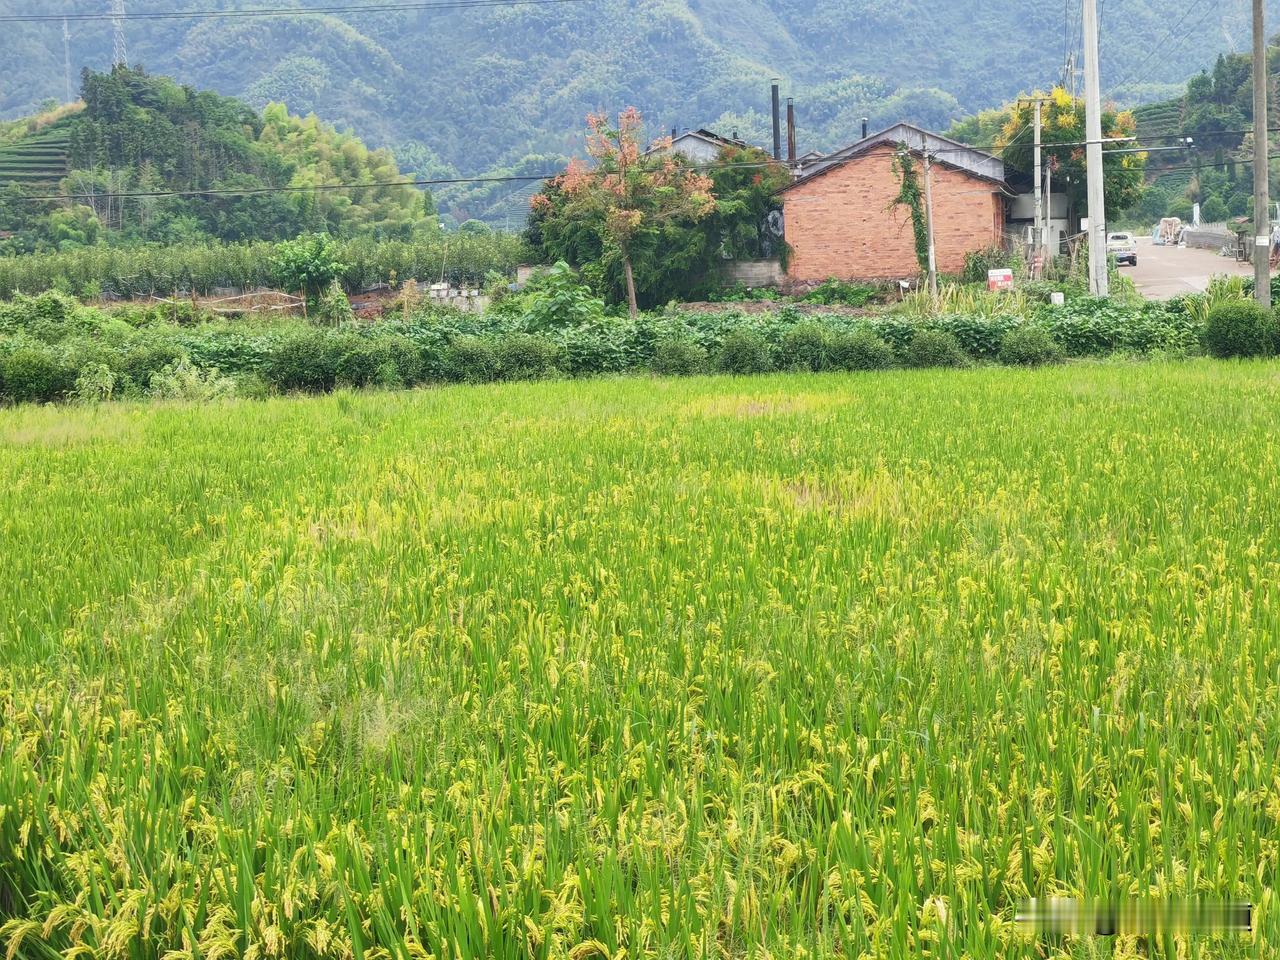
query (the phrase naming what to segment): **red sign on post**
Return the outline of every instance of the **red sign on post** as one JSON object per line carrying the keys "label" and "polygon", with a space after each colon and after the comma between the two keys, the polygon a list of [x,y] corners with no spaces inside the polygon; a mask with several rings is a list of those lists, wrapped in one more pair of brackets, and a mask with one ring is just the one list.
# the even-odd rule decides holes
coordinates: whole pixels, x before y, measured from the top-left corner
{"label": "red sign on post", "polygon": [[988,275],[988,285],[989,291],[993,291],[1011,290],[1014,286],[1014,277],[1012,269],[1005,268],[989,270]]}

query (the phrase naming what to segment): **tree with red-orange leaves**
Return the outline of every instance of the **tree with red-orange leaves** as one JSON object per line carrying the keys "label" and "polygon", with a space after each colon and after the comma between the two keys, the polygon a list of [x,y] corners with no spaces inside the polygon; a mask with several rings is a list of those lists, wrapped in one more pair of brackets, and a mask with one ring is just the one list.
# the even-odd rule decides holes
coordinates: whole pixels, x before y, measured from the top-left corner
{"label": "tree with red-orange leaves", "polygon": [[640,112],[632,106],[621,113],[615,128],[603,114],[588,116],[587,152],[592,164],[576,159],[549,185],[564,201],[555,205],[545,190],[531,200],[535,213],[599,225],[605,262],[612,258],[622,266],[630,312],[634,318],[638,311],[632,253],[637,237],[646,232],[655,232],[674,221],[699,222],[717,208],[711,179],[697,172],[684,159],[670,152],[671,138],[655,141],[646,152],[643,146],[643,122]]}

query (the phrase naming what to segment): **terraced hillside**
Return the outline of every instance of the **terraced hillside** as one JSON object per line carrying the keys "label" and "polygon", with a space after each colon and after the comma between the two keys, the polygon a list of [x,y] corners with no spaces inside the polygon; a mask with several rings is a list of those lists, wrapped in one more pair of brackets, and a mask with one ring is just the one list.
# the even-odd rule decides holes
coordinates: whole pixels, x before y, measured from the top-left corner
{"label": "terraced hillside", "polygon": [[1145,105],[1133,110],[1138,126],[1137,133],[1140,138],[1149,138],[1181,130],[1183,119],[1185,100],[1181,97],[1171,100]]}
{"label": "terraced hillside", "polygon": [[15,183],[24,187],[54,188],[68,173],[69,124],[63,121],[7,145],[0,145],[0,189]]}

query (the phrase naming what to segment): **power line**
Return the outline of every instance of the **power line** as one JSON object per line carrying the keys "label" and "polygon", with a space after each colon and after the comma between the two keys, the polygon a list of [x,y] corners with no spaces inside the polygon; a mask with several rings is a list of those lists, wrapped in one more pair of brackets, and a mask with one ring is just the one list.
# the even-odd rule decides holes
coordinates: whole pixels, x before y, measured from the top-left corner
{"label": "power line", "polygon": [[[1191,33],[1200,28],[1216,10],[1216,0],[1199,0],[1186,9],[1183,14],[1171,27],[1167,28],[1164,38],[1137,67],[1130,71],[1127,78],[1111,85],[1112,90],[1128,85],[1146,81],[1158,64],[1153,64],[1148,71],[1139,78],[1138,73],[1151,64],[1158,54],[1163,53],[1170,41],[1176,43],[1188,39]],[[1209,2],[1209,7],[1204,17],[1192,28],[1179,36],[1175,37],[1175,33],[1204,2]]]}
{"label": "power line", "polygon": [[[283,193],[325,192],[400,187],[424,187],[466,184],[519,183],[531,184],[553,180],[563,175],[564,170],[546,174],[440,178],[430,179],[407,179],[362,183],[298,185],[252,188],[214,188],[183,190],[166,190],[106,193],[74,193],[13,197],[8,199],[26,202],[47,202],[77,199],[143,199],[253,196]],[[758,169],[784,165],[771,160],[752,163],[719,163],[690,165],[689,169],[703,171],[722,169]]]}
{"label": "power line", "polygon": [[30,202],[81,199],[139,199],[225,197],[242,197],[282,193],[321,192],[419,186],[442,186],[455,184],[533,182],[547,181],[561,175],[556,173],[544,175],[447,178],[380,181],[367,183],[296,185],[277,187],[245,188],[217,188],[162,191],[142,191],[122,193],[72,193],[49,195],[15,197],[10,199]]}
{"label": "power line", "polygon": [[256,8],[240,10],[148,11],[117,14],[114,9],[110,12],[59,14],[18,14],[0,15],[0,22],[15,23],[37,23],[64,20],[80,22],[110,21],[255,18],[274,17],[327,16],[331,15],[446,10],[462,10],[476,8],[555,5],[573,3],[587,3],[593,0],[417,0],[417,2],[388,2],[359,5],[346,4],[311,7],[281,8]]}

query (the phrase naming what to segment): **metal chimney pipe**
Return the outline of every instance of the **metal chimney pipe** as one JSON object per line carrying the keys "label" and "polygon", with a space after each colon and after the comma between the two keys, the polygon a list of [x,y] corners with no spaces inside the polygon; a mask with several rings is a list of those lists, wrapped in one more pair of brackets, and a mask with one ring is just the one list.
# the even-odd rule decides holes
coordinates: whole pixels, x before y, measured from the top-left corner
{"label": "metal chimney pipe", "polygon": [[773,138],[773,156],[775,160],[781,160],[781,129],[780,106],[780,90],[778,82],[774,82],[771,87]]}
{"label": "metal chimney pipe", "polygon": [[867,139],[869,132],[868,126],[869,124],[869,118],[864,117],[861,121],[862,137],[863,140]]}
{"label": "metal chimney pipe", "polygon": [[796,118],[793,98],[787,98],[787,127],[788,161],[793,164],[796,162],[797,154],[796,127]]}

